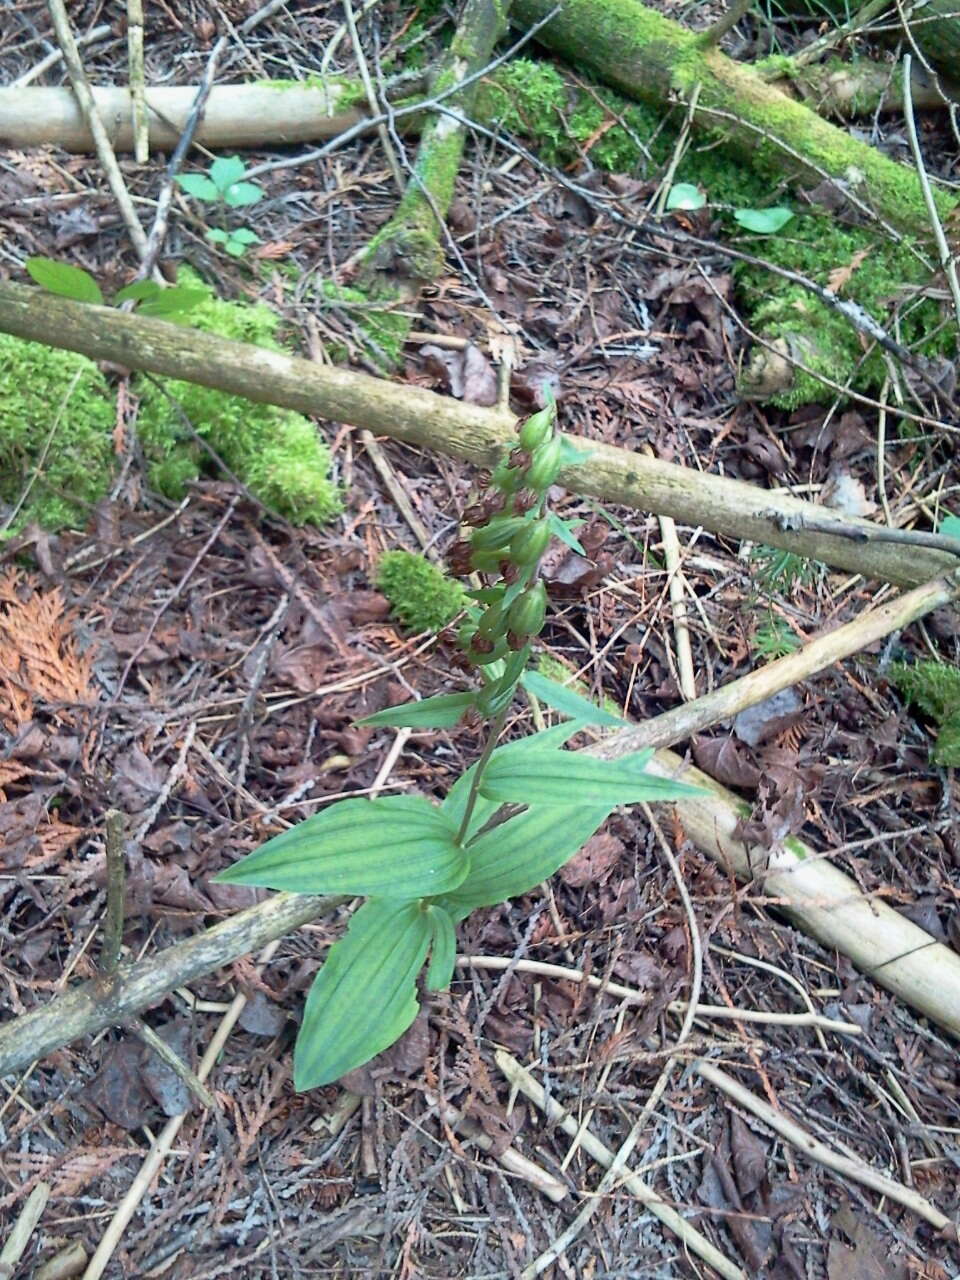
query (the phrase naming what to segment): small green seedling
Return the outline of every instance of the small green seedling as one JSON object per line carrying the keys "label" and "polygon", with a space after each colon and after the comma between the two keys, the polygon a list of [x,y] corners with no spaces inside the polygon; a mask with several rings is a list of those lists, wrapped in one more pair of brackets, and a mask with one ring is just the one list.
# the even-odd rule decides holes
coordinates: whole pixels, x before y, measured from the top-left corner
{"label": "small green seedling", "polygon": [[[585,725],[618,724],[617,717],[541,675],[526,671],[533,643],[544,624],[548,601],[539,563],[554,533],[570,542],[574,534],[546,509],[547,492],[562,470],[576,465],[585,456],[554,432],[555,410],[552,404],[520,424],[516,439],[461,518],[471,532],[450,551],[450,570],[459,576],[480,575],[456,634],[463,662],[478,673],[478,687],[389,708],[359,722],[371,726],[449,729],[462,722],[488,726],[480,757],[454,784],[440,806],[417,794],[341,800],[272,839],[216,878],[221,881],[305,894],[347,894],[368,898],[352,916],[345,936],[334,944],[310,991],[294,1054],[295,1087],[302,1091],[332,1082],[393,1044],[412,1023],[418,1011],[418,974],[426,964],[425,990],[444,990],[452,980],[456,961],[456,925],[477,908],[494,905],[535,888],[568,860],[619,805],[677,799],[697,789],[647,772],[651,750],[605,760],[561,749]],[[525,738],[497,746],[518,686],[569,719]]]}
{"label": "small green seedling", "polygon": [[[166,287],[152,280],[142,280],[134,282],[118,291],[114,296],[112,305],[117,306],[128,301],[136,302],[138,314],[173,320],[192,309],[206,299],[208,293],[203,289],[177,285]],[[48,258],[37,256],[27,259],[25,267],[31,278],[43,289],[59,296],[94,305],[107,305],[98,282],[84,269]]]}
{"label": "small green seedling", "polygon": [[[762,209],[739,208],[731,211],[734,218],[741,227],[753,233],[770,235],[778,233],[794,216],[790,209],[783,207],[771,207]],[[671,187],[665,202],[665,210],[678,212],[699,210],[707,205],[707,196],[700,187],[689,183],[677,183]]]}
{"label": "small green seedling", "polygon": [[[226,223],[226,211],[255,204],[262,199],[264,192],[260,186],[245,179],[247,169],[239,156],[214,159],[206,175],[198,173],[179,175],[176,180],[180,188],[195,199],[218,208],[221,223]],[[211,243],[221,245],[229,255],[241,258],[251,245],[260,242],[260,237],[247,227],[230,229],[224,226],[208,229],[206,236]]]}

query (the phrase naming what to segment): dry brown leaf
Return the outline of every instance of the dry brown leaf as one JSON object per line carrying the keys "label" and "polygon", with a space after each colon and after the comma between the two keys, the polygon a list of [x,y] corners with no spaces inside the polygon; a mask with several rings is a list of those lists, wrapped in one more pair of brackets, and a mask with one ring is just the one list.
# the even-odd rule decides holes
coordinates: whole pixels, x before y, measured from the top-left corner
{"label": "dry brown leaf", "polygon": [[848,264],[836,268],[830,272],[828,279],[828,288],[835,293],[839,293],[849,282],[853,274],[871,252],[872,246],[857,251],[853,254]]}

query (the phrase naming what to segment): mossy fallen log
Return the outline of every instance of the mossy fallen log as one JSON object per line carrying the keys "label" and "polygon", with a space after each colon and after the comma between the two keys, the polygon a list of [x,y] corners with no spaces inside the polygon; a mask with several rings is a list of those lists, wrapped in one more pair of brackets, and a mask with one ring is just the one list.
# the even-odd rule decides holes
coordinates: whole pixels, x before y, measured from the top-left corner
{"label": "mossy fallen log", "polygon": [[[0,332],[76,351],[96,359],[182,379],[337,422],[349,423],[486,467],[497,460],[514,434],[514,415],[461,402],[419,388],[305,360],[150,318],[71,301],[20,285],[0,282]],[[785,494],[773,494],[746,483],[673,464],[589,440],[585,460],[564,467],[559,481],[576,492],[660,514],[724,535],[769,544],[854,572],[899,583],[916,584],[956,566],[955,555],[923,546],[903,546],[879,540],[877,526],[830,513],[830,531],[804,527],[804,520],[823,521],[824,509]]]}
{"label": "mossy fallen log", "polygon": [[[919,179],[913,170],[895,162],[821,118],[807,106],[787,96],[750,67],[733,61],[693,32],[635,0],[567,0],[536,34],[537,41],[626,95],[663,109],[675,103],[686,109],[698,89],[693,127],[724,143],[745,162],[777,184],[783,180],[812,187],[829,178],[847,201],[892,227],[926,240],[930,236],[929,221]],[[514,0],[513,20],[527,28],[547,18],[555,8],[552,0]],[[952,200],[939,196],[942,213],[950,211]]]}

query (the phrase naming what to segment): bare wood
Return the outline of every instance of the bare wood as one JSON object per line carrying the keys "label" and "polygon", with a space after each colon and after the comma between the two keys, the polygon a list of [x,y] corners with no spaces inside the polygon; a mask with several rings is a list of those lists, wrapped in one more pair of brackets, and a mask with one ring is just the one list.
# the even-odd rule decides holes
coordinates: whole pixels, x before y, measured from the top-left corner
{"label": "bare wood", "polygon": [[693,1065],[699,1075],[761,1120],[800,1151],[824,1166],[904,1206],[933,1225],[936,1230],[949,1233],[955,1240],[958,1226],[915,1190],[883,1174],[865,1162],[840,1154],[816,1138],[797,1122],[748,1090],[732,1077],[704,1059],[699,1059]]}
{"label": "bare wood", "polygon": [[[295,87],[280,89],[264,84],[214,86],[195,140],[213,149],[275,145],[335,137],[360,122],[365,114],[350,107],[337,107],[344,97],[344,85],[332,79],[326,87]],[[75,152],[88,152],[93,146],[92,133],[70,90],[62,87],[33,87],[28,90],[0,87],[0,144],[22,148],[53,144]],[[149,87],[144,94],[148,111],[149,143],[152,148],[170,150],[177,144],[197,95],[197,86]],[[134,143],[133,100],[127,87],[90,87],[99,121],[115,151],[131,151]]]}
{"label": "bare wood", "polygon": [[135,160],[140,164],[145,164],[149,158],[148,120],[145,97],[144,30],[143,0],[127,0],[128,46],[128,74],[132,103],[132,117]]}
{"label": "bare wood", "polygon": [[676,707],[656,717],[610,736],[602,743],[602,755],[611,758],[648,747],[671,746],[760,702],[859,652],[938,608],[960,599],[960,570],[960,566],[951,572],[864,613],[853,621],[811,641],[798,651],[764,665],[694,701]]}
{"label": "bare wood", "polygon": [[16,1222],[6,1237],[3,1247],[0,1251],[0,1280],[4,1280],[13,1275],[21,1258],[40,1219],[50,1194],[50,1186],[45,1182],[39,1182],[32,1190]]}
{"label": "bare wood", "polygon": [[[491,464],[514,430],[515,419],[504,411],[469,405],[429,391],[231,341],[209,334],[183,328],[163,321],[73,302],[21,285],[0,282],[0,331],[142,370],[183,379],[330,420],[347,423],[484,466]],[[704,473],[596,442],[571,439],[590,453],[583,463],[563,470],[560,480],[574,491],[656,513],[721,534],[779,547],[863,575],[912,585],[956,567],[956,557],[926,546],[905,549],[879,540],[882,528],[866,521],[836,516],[834,527],[850,531],[852,538],[837,536],[818,528],[780,528],[780,524],[822,520],[823,508],[786,495],[775,495],[740,481]]]}
{"label": "bare wood", "polygon": [[112,979],[91,979],[39,1009],[0,1027],[0,1077],[23,1068],[77,1038],[123,1023],[130,1017],[165,997],[169,992],[228,963],[309,922],[331,914],[347,899],[340,897],[325,898],[284,893],[275,896],[186,941],[130,965],[120,966]]}

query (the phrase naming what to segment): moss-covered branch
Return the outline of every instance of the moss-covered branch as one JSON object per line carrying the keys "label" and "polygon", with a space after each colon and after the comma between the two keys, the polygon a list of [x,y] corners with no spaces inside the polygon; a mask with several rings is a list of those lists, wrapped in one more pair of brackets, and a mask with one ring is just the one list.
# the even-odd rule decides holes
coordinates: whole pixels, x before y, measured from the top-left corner
{"label": "moss-covered branch", "polygon": [[[346,422],[486,467],[499,458],[516,425],[512,415],[450,399],[422,389],[312,362],[154,319],[78,303],[15,284],[0,282],[0,331],[130,367],[173,377],[337,422]],[[724,535],[769,544],[867,576],[913,585],[955,567],[956,557],[933,549],[858,540],[878,532],[871,523],[836,517],[837,526],[850,530],[851,538],[809,529],[786,530],[783,523],[823,520],[823,509],[786,495],[774,495],[746,483],[701,472],[600,443],[573,440],[589,450],[584,462],[564,468],[560,480],[571,490],[659,514]]]}
{"label": "moss-covered branch", "polygon": [[[786,179],[815,186],[826,176],[836,181],[839,189],[887,223],[925,238],[929,233],[929,222],[917,174],[826,122],[806,106],[791,99],[744,64],[736,63],[715,49],[705,48],[697,35],[636,0],[566,0],[557,14],[539,30],[536,39],[630,97],[661,107],[688,103],[696,85],[699,89],[694,127],[724,141],[747,162],[776,182]],[[553,10],[553,0],[514,0],[514,19],[527,27],[542,20]],[[943,197],[944,213],[951,203]]]}

